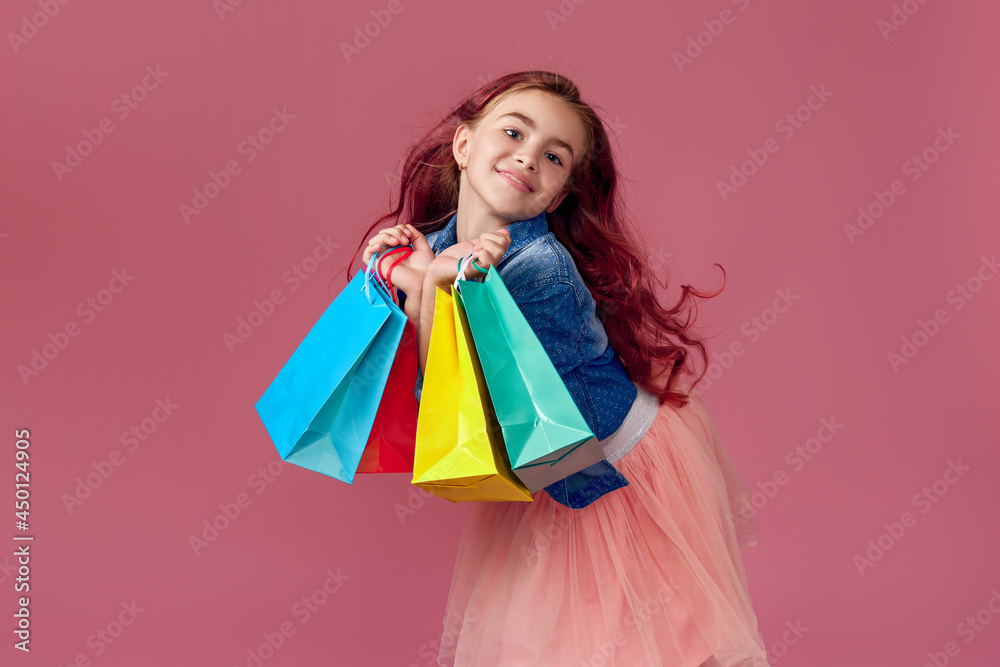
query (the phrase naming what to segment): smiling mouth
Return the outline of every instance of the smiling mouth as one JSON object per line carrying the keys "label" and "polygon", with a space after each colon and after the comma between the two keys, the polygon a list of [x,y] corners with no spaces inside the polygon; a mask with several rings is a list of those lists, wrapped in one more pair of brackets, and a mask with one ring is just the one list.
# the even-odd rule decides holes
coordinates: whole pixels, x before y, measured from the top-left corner
{"label": "smiling mouth", "polygon": [[500,175],[508,179],[512,184],[521,186],[524,190],[528,192],[532,192],[531,186],[519,179],[514,175],[507,171],[499,171]]}

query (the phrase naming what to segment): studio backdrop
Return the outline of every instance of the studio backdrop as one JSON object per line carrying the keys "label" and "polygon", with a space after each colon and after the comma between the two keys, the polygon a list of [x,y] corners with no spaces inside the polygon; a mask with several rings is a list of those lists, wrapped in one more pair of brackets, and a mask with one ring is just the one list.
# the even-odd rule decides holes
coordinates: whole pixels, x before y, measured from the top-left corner
{"label": "studio backdrop", "polygon": [[[0,665],[427,666],[448,626],[443,610],[467,504],[454,504],[413,485],[408,474],[356,475],[352,485],[282,460],[253,406],[304,336],[348,281],[347,265],[371,223],[394,203],[404,150],[480,84],[512,71],[543,68],[569,76],[603,117],[620,170],[623,193],[672,304],[683,284],[714,292],[727,272],[726,290],[699,307],[697,325],[711,356],[700,391],[751,492],[760,544],[743,552],[753,602],[773,665],[993,666],[1000,651],[1000,544],[997,533],[999,265],[996,5],[983,0],[955,3],[910,0],[609,2],[564,0],[494,4],[402,0],[265,2],[218,0],[164,2],[9,0],[0,9],[6,51],[0,57],[2,152],[0,238],[0,463],[0,610],[6,619]],[[538,535],[538,549],[561,536]]]}

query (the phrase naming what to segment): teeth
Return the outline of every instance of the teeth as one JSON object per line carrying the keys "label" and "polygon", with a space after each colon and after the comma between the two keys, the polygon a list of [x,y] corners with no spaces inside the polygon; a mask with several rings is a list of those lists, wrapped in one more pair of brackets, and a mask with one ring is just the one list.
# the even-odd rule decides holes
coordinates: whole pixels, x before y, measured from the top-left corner
{"label": "teeth", "polygon": [[526,186],[527,188],[526,184],[521,181],[508,172],[505,172],[507,176],[514,180],[518,183]]}

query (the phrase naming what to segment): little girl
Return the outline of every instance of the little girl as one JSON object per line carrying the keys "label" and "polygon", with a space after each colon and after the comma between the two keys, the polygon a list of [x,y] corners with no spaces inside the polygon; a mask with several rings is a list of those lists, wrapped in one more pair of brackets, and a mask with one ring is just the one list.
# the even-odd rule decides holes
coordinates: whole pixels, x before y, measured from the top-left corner
{"label": "little girl", "polygon": [[[401,306],[416,328],[420,369],[416,394],[419,399],[432,325],[436,289],[451,290],[461,258],[473,253],[464,278],[476,279],[493,265],[546,350],[608,458],[533,495],[533,502],[476,502],[459,543],[437,664],[476,667],[569,666],[767,667],[766,653],[750,598],[740,549],[757,543],[753,516],[741,516],[748,494],[703,402],[683,376],[694,376],[684,344],[697,348],[708,365],[704,343],[687,334],[693,322],[675,318],[690,297],[709,298],[685,285],[678,305],[667,310],[657,300],[653,271],[634,232],[625,226],[616,187],[617,172],[603,123],[568,78],[546,71],[527,71],[507,75],[480,88],[411,148],[404,167],[398,207],[372,224],[365,237],[388,218],[400,221],[371,237],[362,259],[386,247],[412,244],[413,252],[394,266],[390,280],[401,292]],[[401,256],[393,252],[380,261],[382,274]]]}

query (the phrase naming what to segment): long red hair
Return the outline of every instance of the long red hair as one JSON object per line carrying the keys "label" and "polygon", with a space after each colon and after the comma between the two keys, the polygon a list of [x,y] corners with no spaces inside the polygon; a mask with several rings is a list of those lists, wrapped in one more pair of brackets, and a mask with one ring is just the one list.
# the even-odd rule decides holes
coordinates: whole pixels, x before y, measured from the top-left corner
{"label": "long red hair", "polygon": [[688,394],[675,390],[679,374],[695,375],[687,348],[697,349],[705,366],[687,389],[693,388],[707,372],[708,355],[704,341],[690,332],[698,312],[696,299],[716,297],[725,287],[725,269],[716,263],[723,272],[723,285],[716,293],[704,293],[684,284],[678,301],[669,309],[660,303],[656,286],[667,287],[665,270],[662,282],[651,267],[645,248],[636,240],[641,237],[627,218],[618,191],[617,170],[605,126],[591,106],[581,101],[578,87],[568,78],[548,71],[534,70],[510,73],[482,86],[409,148],[404,164],[396,207],[373,222],[364,235],[347,268],[356,261],[376,231],[387,226],[409,223],[425,235],[443,228],[458,209],[460,172],[451,147],[457,127],[464,122],[473,132],[497,102],[518,91],[537,88],[555,96],[578,112],[586,131],[586,149],[569,176],[569,192],[556,210],[545,216],[556,238],[567,248],[597,304],[597,311],[612,345],[633,382],[658,395],[660,404],[669,401],[681,408],[688,403]]}

